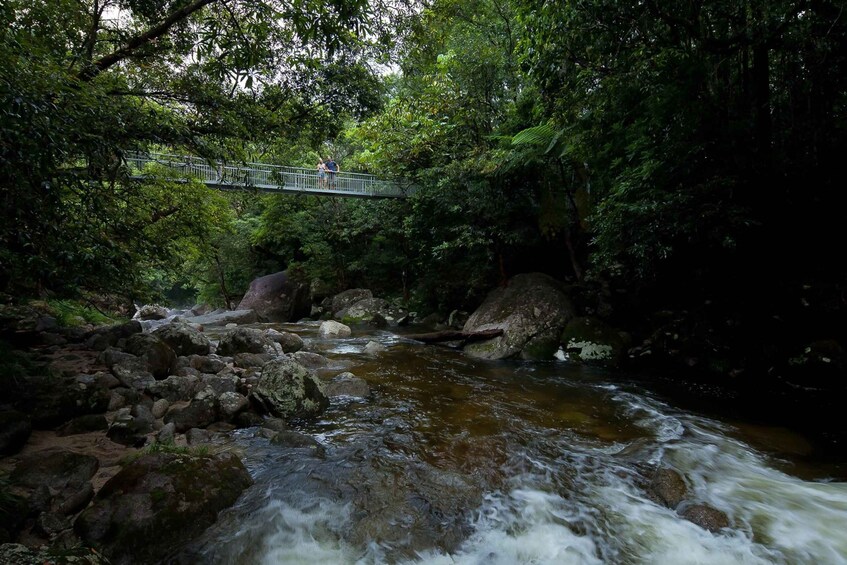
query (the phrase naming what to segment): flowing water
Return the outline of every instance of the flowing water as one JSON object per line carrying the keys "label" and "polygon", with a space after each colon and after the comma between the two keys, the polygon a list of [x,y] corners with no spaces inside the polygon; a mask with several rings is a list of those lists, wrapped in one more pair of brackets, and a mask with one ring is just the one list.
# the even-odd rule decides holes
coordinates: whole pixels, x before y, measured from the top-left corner
{"label": "flowing water", "polygon": [[[256,482],[189,551],[192,562],[248,564],[327,563],[541,564],[650,563],[684,564],[779,563],[847,563],[847,485],[842,462],[818,459],[810,441],[784,428],[764,427],[688,411],[612,374],[562,363],[482,362],[445,347],[419,345],[384,331],[357,332],[354,338],[321,341],[315,324],[283,326],[305,338],[310,349],[328,356],[332,365],[318,372],[326,379],[346,369],[367,380],[373,392],[370,399],[336,399],[320,421],[300,423],[296,429],[317,439],[324,450],[277,447],[251,429],[239,431],[221,448],[239,450]],[[674,469],[684,477],[689,490],[683,505],[702,503],[725,512],[732,527],[713,533],[681,518],[675,511],[654,502],[646,486],[657,465]],[[361,352],[371,338],[389,347],[375,359]]]}

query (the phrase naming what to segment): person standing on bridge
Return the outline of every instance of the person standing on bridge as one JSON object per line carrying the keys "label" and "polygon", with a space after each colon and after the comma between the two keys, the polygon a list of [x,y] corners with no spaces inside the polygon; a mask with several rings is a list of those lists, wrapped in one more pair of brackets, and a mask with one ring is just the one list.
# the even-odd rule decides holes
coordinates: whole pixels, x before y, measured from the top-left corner
{"label": "person standing on bridge", "polygon": [[327,182],[326,178],[327,174],[327,168],[323,160],[319,158],[317,166],[318,178],[318,188],[326,188]]}
{"label": "person standing on bridge", "polygon": [[337,188],[337,175],[340,171],[340,169],[336,162],[333,160],[332,156],[328,156],[325,165],[327,170],[330,188]]}

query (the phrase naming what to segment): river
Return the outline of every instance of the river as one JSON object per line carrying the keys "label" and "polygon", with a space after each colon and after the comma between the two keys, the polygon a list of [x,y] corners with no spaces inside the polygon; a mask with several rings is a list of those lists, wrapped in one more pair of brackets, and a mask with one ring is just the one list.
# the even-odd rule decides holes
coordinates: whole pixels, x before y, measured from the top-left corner
{"label": "river", "polygon": [[[240,430],[216,447],[239,452],[256,482],[183,557],[192,562],[239,564],[337,563],[518,564],[616,564],[847,563],[847,491],[843,462],[820,453],[811,439],[789,428],[745,423],[743,414],[718,416],[680,405],[616,374],[560,362],[541,363],[480,361],[448,348],[416,344],[386,331],[357,329],[351,339],[321,340],[315,323],[272,326],[301,335],[309,348],[330,358],[330,366],[319,371],[325,378],[347,370],[367,380],[372,390],[371,399],[338,399],[319,421],[298,423],[295,428],[318,439],[324,450],[275,447],[253,429]],[[657,465],[676,469],[685,479],[689,492],[683,504],[703,503],[725,512],[733,526],[713,534],[653,501],[645,489],[646,479]],[[375,358],[361,353],[369,340],[379,341],[389,349]]]}

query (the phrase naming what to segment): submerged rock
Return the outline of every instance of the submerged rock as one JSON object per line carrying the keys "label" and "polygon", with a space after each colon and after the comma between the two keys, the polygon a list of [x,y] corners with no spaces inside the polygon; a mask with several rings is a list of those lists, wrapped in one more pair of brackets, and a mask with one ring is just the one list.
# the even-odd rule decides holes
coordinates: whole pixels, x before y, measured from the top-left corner
{"label": "submerged rock", "polygon": [[679,511],[679,515],[683,518],[703,528],[712,532],[716,532],[731,525],[728,516],[723,512],[705,504],[693,504],[683,508]]}
{"label": "submerged rock", "polygon": [[657,469],[649,485],[650,493],[656,496],[659,502],[671,509],[675,509],[687,495],[687,487],[683,478],[679,473],[666,467]]}
{"label": "submerged rock", "polygon": [[336,376],[330,382],[325,384],[325,389],[327,396],[331,397],[346,396],[361,398],[367,398],[370,394],[370,388],[365,380],[360,378],[349,372],[345,372]]}

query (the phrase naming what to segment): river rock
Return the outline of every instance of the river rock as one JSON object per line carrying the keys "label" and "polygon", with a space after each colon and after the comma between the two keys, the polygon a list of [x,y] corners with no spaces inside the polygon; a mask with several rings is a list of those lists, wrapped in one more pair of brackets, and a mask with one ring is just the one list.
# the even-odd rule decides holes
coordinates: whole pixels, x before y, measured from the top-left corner
{"label": "river rock", "polygon": [[274,358],[274,356],[266,353],[238,353],[233,357],[235,366],[241,368],[260,368],[267,362]]}
{"label": "river rock", "polygon": [[173,423],[178,433],[183,433],[192,428],[204,428],[217,420],[217,401],[213,393],[199,398],[196,395],[187,406],[180,408],[174,408],[167,412],[163,420],[165,424]]}
{"label": "river rock", "polygon": [[283,332],[272,329],[268,329],[267,334],[270,339],[279,344],[282,348],[283,353],[293,353],[301,350],[304,345],[304,341],[299,335],[289,332]]}
{"label": "river rock", "polygon": [[253,393],[254,397],[267,411],[277,416],[287,419],[298,417],[315,417],[322,413],[329,405],[329,401],[323,389],[322,383],[307,369],[289,357],[282,357],[269,362],[263,367],[260,379]]}
{"label": "river rock", "polygon": [[107,436],[113,442],[132,447],[141,447],[145,445],[147,441],[147,434],[152,431],[152,416],[148,418],[145,414],[140,417],[133,416],[131,408],[122,408],[116,413],[110,426],[107,432]]}
{"label": "river rock", "polygon": [[305,434],[291,430],[283,430],[275,433],[270,439],[271,444],[283,447],[294,448],[307,448],[316,456],[321,458],[325,457],[325,448],[315,439]]}
{"label": "river rock", "polygon": [[127,565],[133,563],[152,563],[162,561],[182,545],[202,532],[216,520],[218,512],[232,505],[244,489],[253,483],[240,459],[230,453],[204,457],[170,453],[156,453],[144,456],[126,466],[103,486],[92,505],[77,518],[73,528],[84,542],[102,550],[114,565]]}
{"label": "river rock", "polygon": [[722,529],[730,526],[729,518],[725,513],[710,506],[703,504],[692,504],[680,509],[679,514],[681,517],[711,532],[717,532]]}
{"label": "river rock", "polygon": [[116,345],[122,339],[126,339],[132,335],[141,333],[144,330],[138,320],[132,320],[126,323],[96,328],[87,334],[85,338],[87,347],[100,351],[105,350],[107,347]]}
{"label": "river rock", "polygon": [[333,316],[356,302],[366,299],[372,299],[373,295],[371,291],[367,289],[349,289],[338,294],[333,297],[331,303],[331,311]]}
{"label": "river rock", "polygon": [[246,294],[239,304],[238,309],[251,309],[255,311],[260,321],[271,322],[284,322],[295,321],[309,314],[311,302],[308,283],[297,280],[289,275],[287,271],[283,271],[258,278],[251,282]]}
{"label": "river rock", "polygon": [[211,344],[207,336],[191,325],[183,323],[177,324],[172,323],[161,327],[154,331],[152,334],[160,339],[169,346],[178,356],[199,355],[208,355],[211,349]]}
{"label": "river rock", "polygon": [[81,382],[73,378],[64,378],[39,375],[22,377],[18,397],[18,408],[29,415],[33,429],[52,429],[78,416],[95,413],[104,413],[108,407],[111,394],[110,390],[101,386],[95,377],[88,382]]}
{"label": "river rock", "polygon": [[237,415],[249,406],[249,402],[245,396],[237,392],[225,392],[218,398],[220,412],[222,417],[229,421],[233,420]]}
{"label": "river rock", "polygon": [[366,381],[349,372],[344,372],[333,378],[329,383],[325,383],[325,393],[330,397],[349,396],[347,397],[365,398],[370,395],[370,389]]}
{"label": "river rock", "polygon": [[566,325],[574,316],[574,308],[558,281],[540,272],[513,276],[507,287],[496,289],[489,294],[481,306],[472,314],[463,328],[464,332],[474,332],[492,329],[503,329],[503,335],[489,340],[466,345],[464,351],[471,356],[488,359],[519,357],[526,359],[552,359],[558,347],[560,334]]}
{"label": "river rock", "polygon": [[87,503],[93,493],[90,480],[99,468],[99,462],[96,457],[80,454],[65,450],[47,450],[32,454],[20,461],[9,477],[11,482],[27,491],[29,496],[38,496],[37,491],[47,488],[47,499],[43,501],[44,507],[40,510],[70,513]]}
{"label": "river rock", "polygon": [[48,548],[32,549],[20,544],[7,543],[0,545],[0,564],[9,565],[109,565],[109,561],[93,549],[84,547],[60,548]]}
{"label": "river rock", "polygon": [[144,305],[139,308],[133,317],[135,319],[147,321],[160,320],[167,318],[169,315],[168,309],[158,304],[150,304],[148,305]]}
{"label": "river rock", "polygon": [[67,422],[56,430],[57,436],[61,437],[86,433],[97,431],[104,431],[108,429],[108,423],[104,415],[100,414],[91,414],[77,417]]}
{"label": "river rock", "polygon": [[664,505],[671,509],[675,509],[683,500],[687,495],[687,487],[684,480],[680,474],[674,470],[664,467],[660,467],[654,474],[649,486],[650,492]]}
{"label": "river rock", "polygon": [[135,358],[135,356],[131,354],[116,348],[110,346],[101,352],[97,360],[105,366],[110,369],[115,365],[123,361]]}
{"label": "river rock", "polygon": [[217,354],[227,356],[239,353],[269,353],[274,354],[276,350],[274,342],[261,330],[249,328],[236,328],[223,335],[217,348]]}
{"label": "river rock", "polygon": [[156,379],[163,379],[176,370],[176,355],[169,345],[154,335],[150,334],[136,334],[127,339],[124,350],[144,360],[147,366],[147,371],[151,373]]}
{"label": "river rock", "polygon": [[125,359],[113,365],[111,369],[113,374],[120,382],[124,386],[131,389],[139,391],[144,391],[154,384],[156,380],[152,373],[147,370],[148,365],[145,360],[134,356],[131,358]]}
{"label": "river rock", "polygon": [[148,387],[148,392],[154,396],[166,399],[170,402],[189,400],[195,395],[200,386],[200,378],[196,376],[173,376],[173,375],[161,381],[156,381]]}
{"label": "river rock", "polygon": [[199,324],[207,327],[224,326],[231,324],[250,324],[259,321],[256,312],[251,309],[246,310],[221,311],[194,317],[187,317],[183,319],[186,323]]}
{"label": "river rock", "polygon": [[387,350],[386,346],[378,342],[372,340],[367,343],[363,349],[363,353],[371,356],[375,356]]}
{"label": "river rock", "polygon": [[385,315],[388,311],[389,304],[385,299],[369,297],[361,299],[351,303],[347,307],[335,312],[333,316],[338,320],[365,321],[370,320],[374,315],[379,314]]}
{"label": "river rock", "polygon": [[190,367],[197,370],[202,373],[207,373],[214,374],[219,372],[226,367],[226,363],[221,358],[216,355],[212,355],[202,356],[196,355],[190,357]]}
{"label": "river rock", "polygon": [[320,335],[325,338],[340,338],[352,336],[352,329],[348,326],[332,320],[328,320],[321,323],[319,330]]}
{"label": "river rock", "polygon": [[167,411],[170,406],[170,402],[164,398],[160,398],[154,402],[151,408],[151,414],[155,419],[159,419],[163,418]]}
{"label": "river rock", "polygon": [[309,369],[314,369],[324,367],[329,365],[329,360],[324,356],[313,352],[299,351],[291,355],[291,356],[295,361]]}
{"label": "river rock", "polygon": [[435,548],[446,554],[453,553],[472,531],[471,509],[478,507],[482,497],[481,489],[465,476],[424,464],[411,464],[407,462],[395,463],[393,468],[364,469],[358,472],[371,474],[368,478],[352,479],[357,487],[357,494],[353,502],[355,513],[360,519],[356,521],[348,535],[351,543],[358,547],[374,543],[385,549],[384,560],[390,563],[414,561],[420,558],[420,552],[427,552]]}

